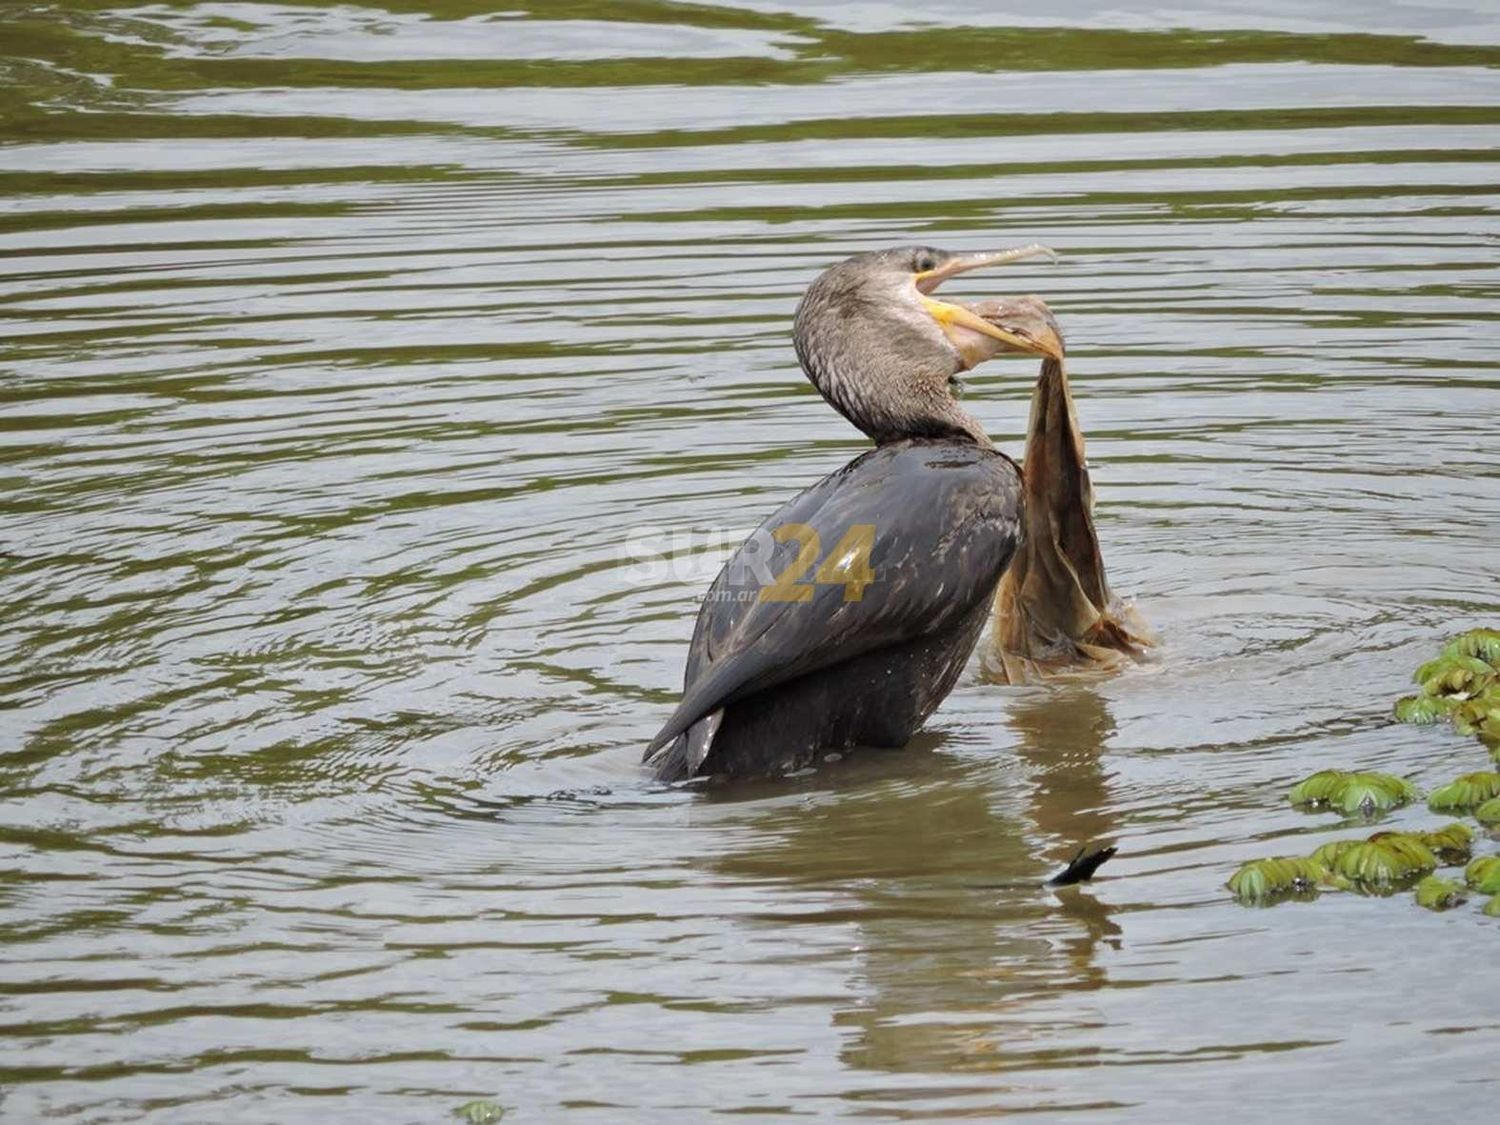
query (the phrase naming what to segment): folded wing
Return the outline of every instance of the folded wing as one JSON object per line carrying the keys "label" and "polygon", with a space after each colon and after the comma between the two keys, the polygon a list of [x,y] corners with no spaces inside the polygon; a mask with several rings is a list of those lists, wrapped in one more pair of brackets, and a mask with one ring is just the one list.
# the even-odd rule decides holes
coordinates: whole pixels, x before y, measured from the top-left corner
{"label": "folded wing", "polygon": [[797,496],[763,524],[725,565],[706,595],[690,650],[683,700],[645,752],[648,759],[694,724],[736,700],[871,651],[943,631],[991,596],[1018,543],[1020,479],[1013,462],[996,452],[956,441],[911,441],[882,445]]}

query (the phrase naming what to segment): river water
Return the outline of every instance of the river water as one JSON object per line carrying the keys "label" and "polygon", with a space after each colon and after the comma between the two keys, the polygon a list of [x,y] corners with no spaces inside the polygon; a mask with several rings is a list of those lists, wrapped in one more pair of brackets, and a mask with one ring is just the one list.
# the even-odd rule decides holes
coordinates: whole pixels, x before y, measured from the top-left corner
{"label": "river water", "polygon": [[[1492,5],[1401,0],[1192,3],[1139,12],[1093,0],[1047,5],[832,3],[390,3],[0,3],[0,381],[4,483],[0,618],[0,1115],[7,1121],[441,1122],[470,1098],[492,1098],[511,1120],[698,1122],[710,1114],[896,1120],[1073,1110],[1103,1120],[1415,1119],[1492,1112],[1500,1083],[1495,920],[1346,894],[1259,910],[1233,904],[1223,881],[1245,858],[1312,849],[1341,827],[1284,805],[1287,784],[1327,764],[1394,770],[1429,786],[1485,764],[1475,742],[1388,721],[1409,671],[1451,632],[1499,617],[1500,19]],[[907,751],[856,755],[799,778],[698,792],[653,787],[637,759],[675,699],[697,602],[724,545],[864,445],[798,375],[788,333],[798,293],[822,266],[856,250],[913,240],[963,250],[1045,241],[1061,264],[1023,263],[949,287],[960,296],[1043,293],[1064,323],[1111,577],[1164,635],[1160,660],[1102,683],[1003,689],[970,674]],[[975,372],[966,403],[1017,454],[1036,365],[1012,359]],[[1038,887],[1082,841],[1110,838],[1121,853],[1086,890]]]}

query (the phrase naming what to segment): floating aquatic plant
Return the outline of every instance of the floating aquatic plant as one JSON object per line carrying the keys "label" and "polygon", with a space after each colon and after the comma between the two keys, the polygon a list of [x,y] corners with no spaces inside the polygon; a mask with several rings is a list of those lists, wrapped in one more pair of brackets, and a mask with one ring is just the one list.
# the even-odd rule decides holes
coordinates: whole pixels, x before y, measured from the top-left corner
{"label": "floating aquatic plant", "polygon": [[1240,901],[1250,904],[1266,904],[1286,897],[1315,895],[1320,886],[1386,895],[1416,883],[1418,904],[1439,911],[1464,901],[1465,883],[1476,892],[1500,896],[1500,856],[1482,857],[1469,862],[1462,881],[1434,877],[1435,868],[1468,862],[1475,833],[1466,824],[1454,822],[1429,832],[1380,831],[1364,839],[1337,839],[1321,845],[1308,858],[1280,857],[1245,862],[1226,884]]}
{"label": "floating aquatic plant", "polygon": [[1451,650],[1454,654],[1479,658],[1500,669],[1500,630],[1488,628],[1477,628],[1460,635],[1448,643],[1444,650],[1445,655]]}
{"label": "floating aquatic plant", "polygon": [[1344,779],[1349,776],[1344,770],[1328,769],[1315,773],[1296,784],[1289,792],[1288,799],[1295,806],[1313,805],[1326,803],[1341,787]]}
{"label": "floating aquatic plant", "polygon": [[1430,832],[1417,834],[1419,838],[1438,859],[1441,866],[1449,866],[1467,862],[1471,855],[1474,832],[1461,822],[1453,822],[1441,828]]}
{"label": "floating aquatic plant", "polygon": [[1485,827],[1500,826],[1500,796],[1488,800],[1478,806],[1473,813],[1474,817]]}
{"label": "floating aquatic plant", "polygon": [[1418,905],[1430,910],[1441,911],[1458,905],[1468,900],[1464,886],[1459,882],[1434,875],[1428,875],[1418,882],[1415,889],[1415,899]]}
{"label": "floating aquatic plant", "polygon": [[1476,735],[1491,746],[1492,753],[1496,752],[1495,741],[1500,738],[1500,683],[1493,683],[1481,693],[1457,701],[1451,710],[1450,717],[1455,730],[1462,734]]}
{"label": "floating aquatic plant", "polygon": [[1363,842],[1359,840],[1345,839],[1341,839],[1332,841],[1317,848],[1310,857],[1313,862],[1332,872],[1340,855],[1345,851]]}
{"label": "floating aquatic plant", "polygon": [[1421,874],[1421,870],[1404,861],[1384,847],[1366,841],[1360,842],[1340,852],[1331,872],[1354,884],[1375,889],[1391,887],[1398,883],[1407,882]]}
{"label": "floating aquatic plant", "polygon": [[1289,895],[1313,891],[1319,882],[1327,878],[1327,872],[1323,866],[1309,859],[1300,857],[1276,857],[1247,862],[1229,879],[1227,885],[1233,894],[1243,902],[1258,903]]}
{"label": "floating aquatic plant", "polygon": [[1309,808],[1327,807],[1351,815],[1357,813],[1369,816],[1378,811],[1386,811],[1406,804],[1418,797],[1419,793],[1411,783],[1389,774],[1370,771],[1350,772],[1330,769],[1317,772],[1297,784],[1289,793],[1289,801],[1295,806]]}
{"label": "floating aquatic plant", "polygon": [[1325,869],[1335,883],[1344,882],[1378,887],[1401,882],[1444,866],[1464,863],[1469,857],[1473,832],[1463,824],[1455,822],[1430,833],[1378,832],[1363,840],[1345,838],[1328,842],[1316,849],[1309,858],[1312,863]]}
{"label": "floating aquatic plant", "polygon": [[1500,773],[1489,771],[1482,771],[1464,775],[1432,792],[1428,799],[1428,807],[1435,811],[1465,812],[1475,809],[1500,795]]}
{"label": "floating aquatic plant", "polygon": [[[1308,858],[1278,857],[1244,863],[1227,884],[1241,902],[1260,903],[1291,895],[1316,893],[1320,886],[1384,895],[1414,885],[1417,904],[1440,911],[1464,901],[1469,889],[1494,896],[1484,907],[1484,913],[1500,917],[1500,856],[1473,857],[1474,830],[1457,821],[1427,832],[1378,831],[1365,839],[1339,839],[1321,845]],[[1473,629],[1448,641],[1436,658],[1423,664],[1413,676],[1419,691],[1395,703],[1397,720],[1416,725],[1449,722],[1458,732],[1478,735],[1500,765],[1500,629]],[[1368,816],[1405,805],[1419,797],[1416,788],[1406,780],[1387,773],[1327,769],[1303,778],[1287,793],[1290,804],[1302,808],[1323,808]],[[1431,793],[1427,805],[1436,812],[1471,813],[1485,826],[1500,829],[1500,771],[1468,773]],[[1437,867],[1466,864],[1463,881],[1435,876]]]}
{"label": "floating aquatic plant", "polygon": [[1421,665],[1413,677],[1420,689],[1418,694],[1400,699],[1395,706],[1395,716],[1399,721],[1419,725],[1450,721],[1459,733],[1479,735],[1500,761],[1500,630],[1481,628],[1464,633],[1449,642],[1436,658]]}
{"label": "floating aquatic plant", "polygon": [[1413,695],[1404,697],[1398,700],[1395,706],[1395,716],[1398,721],[1414,725],[1431,725],[1448,720],[1454,706],[1453,702],[1444,697],[1438,696]]}
{"label": "floating aquatic plant", "polygon": [[1487,856],[1476,859],[1469,863],[1464,872],[1465,880],[1469,886],[1481,893],[1490,894],[1500,893],[1500,856]]}
{"label": "floating aquatic plant", "polygon": [[1395,889],[1435,870],[1438,865],[1438,859],[1421,839],[1408,833],[1383,832],[1374,834],[1367,840],[1339,850],[1330,869],[1331,873],[1362,889],[1379,892]]}
{"label": "floating aquatic plant", "polygon": [[1423,694],[1430,696],[1451,695],[1462,692],[1471,693],[1476,690],[1483,690],[1494,677],[1496,671],[1486,659],[1451,651],[1449,647],[1439,657],[1420,666],[1413,678],[1421,687]]}
{"label": "floating aquatic plant", "polygon": [[1342,812],[1351,813],[1357,810],[1368,816],[1374,811],[1383,811],[1404,805],[1418,798],[1420,794],[1416,787],[1406,780],[1387,774],[1376,772],[1360,772],[1349,775],[1341,791],[1331,804]]}
{"label": "floating aquatic plant", "polygon": [[1420,834],[1401,831],[1381,831],[1371,835],[1367,842],[1377,844],[1386,848],[1414,865],[1423,866],[1430,864],[1436,867],[1436,858]]}

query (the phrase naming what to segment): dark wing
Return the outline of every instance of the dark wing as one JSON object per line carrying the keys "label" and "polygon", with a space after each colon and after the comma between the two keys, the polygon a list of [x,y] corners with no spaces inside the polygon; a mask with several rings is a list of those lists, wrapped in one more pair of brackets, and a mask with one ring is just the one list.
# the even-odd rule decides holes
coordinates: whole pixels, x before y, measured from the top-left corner
{"label": "dark wing", "polygon": [[[706,594],[690,649],[682,702],[645,752],[647,758],[703,717],[738,699],[861,654],[945,630],[991,596],[1020,536],[1020,478],[1014,464],[1002,454],[959,443],[913,441],[884,446],[865,454],[796,497],[762,525],[727,563]],[[855,597],[855,585],[833,579],[857,575],[864,560],[874,577]],[[860,557],[859,531],[849,540],[851,529],[869,527],[866,561]],[[798,525],[816,533],[817,553],[811,555],[811,535],[778,530]]]}

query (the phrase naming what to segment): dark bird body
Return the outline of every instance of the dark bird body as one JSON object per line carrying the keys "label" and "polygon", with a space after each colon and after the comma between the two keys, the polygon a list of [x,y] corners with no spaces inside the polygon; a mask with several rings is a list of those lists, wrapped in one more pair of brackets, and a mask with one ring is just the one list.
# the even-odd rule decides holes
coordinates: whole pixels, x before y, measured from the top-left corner
{"label": "dark bird body", "polygon": [[1036,247],[995,255],[957,255],[921,247],[858,255],[826,271],[812,284],[798,309],[793,337],[804,371],[829,403],[874,440],[878,446],[800,494],[768,519],[732,557],[706,594],[689,652],[682,701],[645,753],[660,779],[674,781],[705,774],[739,776],[781,772],[804,765],[819,752],[854,746],[903,746],[951,690],[979,640],[1002,573],[1016,553],[1021,537],[1021,476],[1015,464],[995,449],[979,423],[959,405],[952,392],[957,373],[1006,350],[1061,356],[1061,342],[1049,312],[1035,299],[987,303],[985,314],[929,296],[944,279],[965,270],[1038,252]]}
{"label": "dark bird body", "polygon": [[[815,484],[769,518],[718,575],[705,598],[688,656],[684,698],[656,740],[667,747],[656,763],[658,776],[672,781],[700,773],[763,774],[797,768],[820,751],[855,746],[896,747],[904,745],[953,688],[986,623],[998,579],[1019,546],[1020,476],[1013,462],[997,451],[949,439],[913,439],[884,444]],[[807,537],[776,542],[772,532],[789,524],[811,528],[827,549],[839,543],[852,527],[873,527],[868,562],[876,577],[851,601],[848,584],[816,583],[807,567],[808,601],[766,598],[767,578],[794,568]],[[747,551],[766,565],[745,565]]]}

